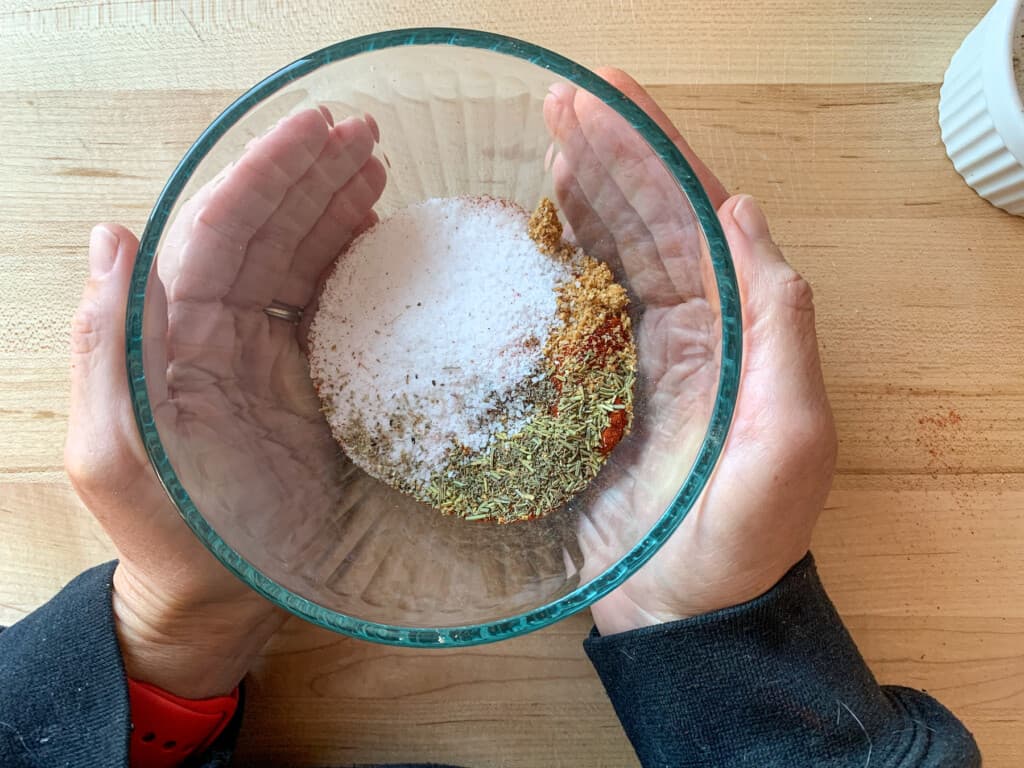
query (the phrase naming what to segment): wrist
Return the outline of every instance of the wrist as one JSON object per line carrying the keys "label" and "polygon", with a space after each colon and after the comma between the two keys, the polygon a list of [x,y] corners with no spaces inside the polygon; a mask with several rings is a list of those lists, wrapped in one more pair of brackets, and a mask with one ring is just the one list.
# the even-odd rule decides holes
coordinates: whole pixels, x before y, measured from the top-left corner
{"label": "wrist", "polygon": [[591,606],[592,617],[599,634],[606,636],[708,615],[745,604],[762,596],[774,588],[796,562],[801,560],[806,550],[799,556],[757,569],[736,569],[727,576],[690,583],[683,589],[678,585],[662,590],[651,589],[649,584],[637,589],[629,582]]}
{"label": "wrist", "polygon": [[608,636],[689,618],[693,615],[677,609],[654,610],[639,604],[625,596],[614,595],[616,599],[605,598],[591,606],[591,615],[598,633],[602,636]]}
{"label": "wrist", "polygon": [[138,576],[131,567],[121,563],[114,571],[112,601],[118,638],[127,674],[132,679],[151,684],[183,698],[200,699],[229,694],[240,682],[267,641],[285,620],[286,614],[254,593],[228,601],[177,594],[168,595],[166,589],[153,589],[146,579]]}

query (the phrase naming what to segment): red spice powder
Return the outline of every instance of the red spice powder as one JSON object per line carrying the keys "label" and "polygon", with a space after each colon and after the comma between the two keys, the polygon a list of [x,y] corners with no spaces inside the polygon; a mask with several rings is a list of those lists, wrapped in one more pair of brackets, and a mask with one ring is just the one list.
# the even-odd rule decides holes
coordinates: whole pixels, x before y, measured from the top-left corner
{"label": "red spice powder", "polygon": [[[621,440],[624,434],[627,423],[627,415],[625,410],[617,410],[611,412],[609,420],[609,426],[602,431],[601,438],[601,444],[599,450],[603,455],[609,454]],[[616,398],[615,403],[622,404],[622,398]]]}
{"label": "red spice powder", "polygon": [[[579,360],[588,367],[597,368],[605,364],[612,355],[623,350],[629,342],[629,336],[620,317],[612,316],[605,321],[575,349],[570,352],[567,358]],[[624,409],[609,413],[609,425],[602,430],[599,451],[603,455],[608,455],[622,439],[628,424],[628,415]],[[552,380],[557,393],[560,397],[563,387],[563,379],[560,373],[565,363],[564,359],[557,364],[557,371]],[[558,414],[557,401],[550,406],[549,413],[555,418]],[[615,404],[624,404],[622,398],[616,398]]]}
{"label": "red spice powder", "polygon": [[591,352],[594,358],[593,363],[595,367],[607,361],[608,357],[614,353],[622,351],[628,342],[627,335],[619,317],[611,316],[598,329],[585,340],[577,354],[584,356]]}

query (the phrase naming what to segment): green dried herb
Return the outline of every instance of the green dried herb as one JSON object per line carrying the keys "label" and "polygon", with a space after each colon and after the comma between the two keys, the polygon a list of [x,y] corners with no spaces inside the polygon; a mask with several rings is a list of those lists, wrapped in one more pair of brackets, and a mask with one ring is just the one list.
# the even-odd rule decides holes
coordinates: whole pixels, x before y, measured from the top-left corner
{"label": "green dried herb", "polygon": [[[633,394],[636,377],[636,354],[624,288],[615,283],[607,266],[583,255],[576,259],[574,277],[558,286],[558,322],[544,346],[544,366],[507,395],[489,394],[494,407],[487,417],[503,427],[484,451],[477,453],[454,443],[446,454],[444,465],[434,472],[427,483],[409,481],[412,472],[393,471],[382,480],[443,512],[471,521],[516,522],[540,517],[562,506],[596,477],[609,453],[631,427]],[[560,229],[553,204],[544,200],[531,224],[531,236],[546,238],[548,252],[570,261],[577,253],[564,242],[559,245]],[[371,439],[369,432],[359,420],[349,431],[356,446]],[[530,403],[532,413],[510,413],[511,403]],[[388,424],[394,430],[409,427],[398,418]],[[373,447],[380,453],[391,448],[379,441]],[[422,426],[422,416],[412,417],[412,426]],[[401,461],[411,467],[412,457],[402,454]],[[525,416],[525,423],[516,430],[508,425],[521,423]]]}

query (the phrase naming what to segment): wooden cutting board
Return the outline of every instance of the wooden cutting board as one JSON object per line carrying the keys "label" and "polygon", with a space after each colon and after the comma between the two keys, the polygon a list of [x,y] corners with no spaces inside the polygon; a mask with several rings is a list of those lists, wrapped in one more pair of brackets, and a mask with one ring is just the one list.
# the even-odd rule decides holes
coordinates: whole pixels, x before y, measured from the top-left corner
{"label": "wooden cutting board", "polygon": [[[837,478],[814,545],[826,585],[879,679],[928,689],[961,716],[978,737],[989,768],[1024,765],[1024,221],[993,209],[968,190],[945,158],[936,123],[938,89],[948,59],[988,6],[987,0],[821,0],[588,0],[577,2],[455,0],[397,3],[363,0],[285,3],[11,0],[0,11],[0,428],[0,623],[12,623],[49,598],[78,571],[113,555],[104,535],[77,503],[63,475],[61,455],[67,412],[69,320],[86,273],[85,246],[92,223],[112,219],[140,230],[159,189],[181,154],[215,114],[254,81],[312,49],[367,31],[409,25],[458,25],[501,31],[551,47],[588,65],[617,64],[645,83],[728,187],[763,199],[778,241],[815,287],[824,364],[842,443]],[[498,645],[448,652],[401,650],[357,643],[291,620],[254,671],[240,754],[244,766],[440,759],[474,766],[626,766],[636,761],[580,645],[590,621],[581,615],[540,633]]]}

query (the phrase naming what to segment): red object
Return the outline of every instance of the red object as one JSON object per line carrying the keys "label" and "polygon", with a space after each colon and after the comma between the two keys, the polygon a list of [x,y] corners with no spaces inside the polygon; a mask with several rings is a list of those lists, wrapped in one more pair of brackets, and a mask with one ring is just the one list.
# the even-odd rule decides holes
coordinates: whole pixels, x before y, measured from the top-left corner
{"label": "red object", "polygon": [[129,751],[131,768],[172,768],[182,763],[192,754],[208,747],[220,734],[233,717],[238,705],[238,688],[226,696],[197,700],[181,698],[150,684],[128,679],[128,686],[132,728]]}
{"label": "red object", "polygon": [[[612,411],[609,415],[609,425],[605,427],[601,434],[601,444],[599,448],[600,453],[606,455],[610,453],[620,441],[624,435],[627,424],[627,416],[624,410]],[[622,397],[617,397],[614,402],[618,405],[623,403]]]}

